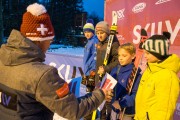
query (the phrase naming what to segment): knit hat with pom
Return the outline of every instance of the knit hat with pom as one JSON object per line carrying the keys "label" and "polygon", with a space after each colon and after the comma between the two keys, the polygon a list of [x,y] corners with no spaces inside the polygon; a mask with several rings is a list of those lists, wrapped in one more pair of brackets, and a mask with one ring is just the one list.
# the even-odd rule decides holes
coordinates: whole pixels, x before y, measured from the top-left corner
{"label": "knit hat with pom", "polygon": [[98,31],[102,31],[108,34],[109,35],[110,34],[110,30],[109,25],[107,22],[103,21],[102,21],[98,23],[97,24],[95,28],[96,33]]}
{"label": "knit hat with pom", "polygon": [[149,52],[160,60],[162,60],[168,57],[169,55],[170,40],[169,40],[171,35],[170,34],[169,32],[163,32],[163,35],[154,35],[147,39],[144,43],[142,47],[144,49]]}
{"label": "knit hat with pom", "polygon": [[94,24],[93,26],[94,22],[92,19],[88,19],[86,22],[86,23],[83,28],[83,32],[88,31],[92,32],[93,34],[94,32]]}
{"label": "knit hat with pom", "polygon": [[33,41],[42,41],[49,40],[54,38],[54,29],[51,22],[50,17],[47,12],[45,7],[43,5],[36,3],[32,4],[27,7],[27,12],[24,13],[23,16],[22,22],[20,30],[22,34],[28,38]]}

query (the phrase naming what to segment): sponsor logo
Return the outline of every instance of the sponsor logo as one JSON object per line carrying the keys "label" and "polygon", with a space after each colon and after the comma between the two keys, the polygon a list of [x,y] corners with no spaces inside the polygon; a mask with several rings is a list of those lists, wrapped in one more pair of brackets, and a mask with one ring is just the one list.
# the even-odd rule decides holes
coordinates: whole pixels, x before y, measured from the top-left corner
{"label": "sponsor logo", "polygon": [[170,24],[173,22],[170,20],[161,21],[154,23],[156,22],[151,23],[147,23],[145,26],[137,25],[134,26],[133,33],[136,37],[137,38],[133,39],[133,43],[136,44],[138,44],[140,41],[141,36],[139,32],[143,27],[145,30],[150,32],[150,36],[154,35],[155,34],[162,34],[163,29],[161,28],[165,27],[167,28],[166,32],[167,31],[171,33],[171,36],[170,43],[173,44],[176,38],[177,37],[180,30],[180,19],[178,19],[176,24],[174,25]]}
{"label": "sponsor logo", "polygon": [[116,11],[116,12],[118,16],[118,20],[119,18],[120,20],[124,18],[125,17],[124,14],[125,9],[123,9]]}
{"label": "sponsor logo", "polygon": [[16,110],[17,108],[17,95],[11,93],[1,90],[0,91],[0,104],[6,108],[13,110]]}
{"label": "sponsor logo", "polygon": [[155,3],[156,5],[160,4],[171,1],[172,0],[159,0]]}
{"label": "sponsor logo", "polygon": [[126,39],[122,36],[124,35],[117,34],[118,41],[119,40],[124,40]]}
{"label": "sponsor logo", "polygon": [[143,11],[145,9],[146,5],[146,3],[142,2],[143,3],[139,3],[134,6],[132,10],[134,13],[138,13]]}
{"label": "sponsor logo", "polygon": [[[67,82],[69,82],[72,78],[82,76],[80,72],[80,69],[83,69],[81,67],[73,66],[64,64],[60,64],[60,66],[58,66],[58,63],[54,62],[50,62],[49,65],[57,68],[59,76]],[[77,69],[79,70],[76,70]]]}

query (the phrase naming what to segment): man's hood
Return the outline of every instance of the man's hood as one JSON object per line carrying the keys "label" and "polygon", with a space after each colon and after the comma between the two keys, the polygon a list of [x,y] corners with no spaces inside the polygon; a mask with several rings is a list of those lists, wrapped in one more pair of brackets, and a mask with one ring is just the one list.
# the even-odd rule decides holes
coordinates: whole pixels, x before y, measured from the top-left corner
{"label": "man's hood", "polygon": [[10,66],[23,64],[25,63],[37,61],[42,62],[45,60],[45,55],[40,48],[36,45],[30,40],[23,36],[20,32],[16,30],[12,30],[12,31],[7,41],[7,43],[2,45],[0,49],[0,61],[5,65]]}

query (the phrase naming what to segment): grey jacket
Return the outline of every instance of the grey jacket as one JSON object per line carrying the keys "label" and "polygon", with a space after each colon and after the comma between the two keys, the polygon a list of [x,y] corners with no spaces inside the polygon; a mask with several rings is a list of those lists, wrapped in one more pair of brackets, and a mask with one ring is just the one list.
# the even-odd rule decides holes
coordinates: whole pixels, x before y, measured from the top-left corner
{"label": "grey jacket", "polygon": [[0,93],[1,97],[0,104],[0,120],[53,120],[53,113],[55,112],[61,116],[72,120],[76,120],[81,118],[85,115],[90,114],[94,110],[101,104],[105,97],[103,92],[99,89],[95,90],[92,94],[88,94],[85,96],[80,98],[76,98],[75,95],[69,92],[65,97],[61,98],[56,94],[56,91],[61,88],[66,82],[62,79],[59,76],[56,68],[50,66],[43,63],[45,59],[45,55],[38,46],[37,46],[30,40],[24,37],[20,32],[16,30],[12,30],[12,31],[8,39],[7,44],[2,45],[0,49]]}

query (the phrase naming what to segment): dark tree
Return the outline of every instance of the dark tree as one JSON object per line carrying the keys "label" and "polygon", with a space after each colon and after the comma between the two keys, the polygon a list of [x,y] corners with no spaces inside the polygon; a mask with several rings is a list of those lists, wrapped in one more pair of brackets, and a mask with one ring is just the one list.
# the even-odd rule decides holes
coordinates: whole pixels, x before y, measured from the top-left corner
{"label": "dark tree", "polygon": [[[1,30],[5,37],[8,37],[12,29],[15,29],[20,30],[20,26],[22,21],[22,16],[24,12],[25,12],[28,5],[36,2],[41,3],[46,7],[48,13],[50,14],[51,20],[55,30],[55,42],[57,43],[64,42],[62,43],[73,44],[79,44],[79,38],[72,38],[72,40],[67,40],[67,37],[70,36],[82,34],[82,30],[84,23],[85,25],[86,17],[87,12],[84,12],[82,0],[2,0],[3,12],[2,14],[3,18],[3,23],[5,24],[0,24],[3,25],[3,29],[0,25],[0,30]],[[81,16],[82,17],[77,17],[77,16]],[[2,6],[0,9],[2,10]],[[0,22],[2,22],[1,18]],[[73,41],[73,43],[70,42]]]}
{"label": "dark tree", "polygon": [[103,18],[101,18],[94,12],[92,12],[92,13],[88,15],[88,20],[89,18],[94,20],[94,25],[96,25],[99,21],[103,21]]}
{"label": "dark tree", "polygon": [[3,9],[2,4],[2,0],[0,0],[0,47],[3,42],[3,22],[2,13]]}

